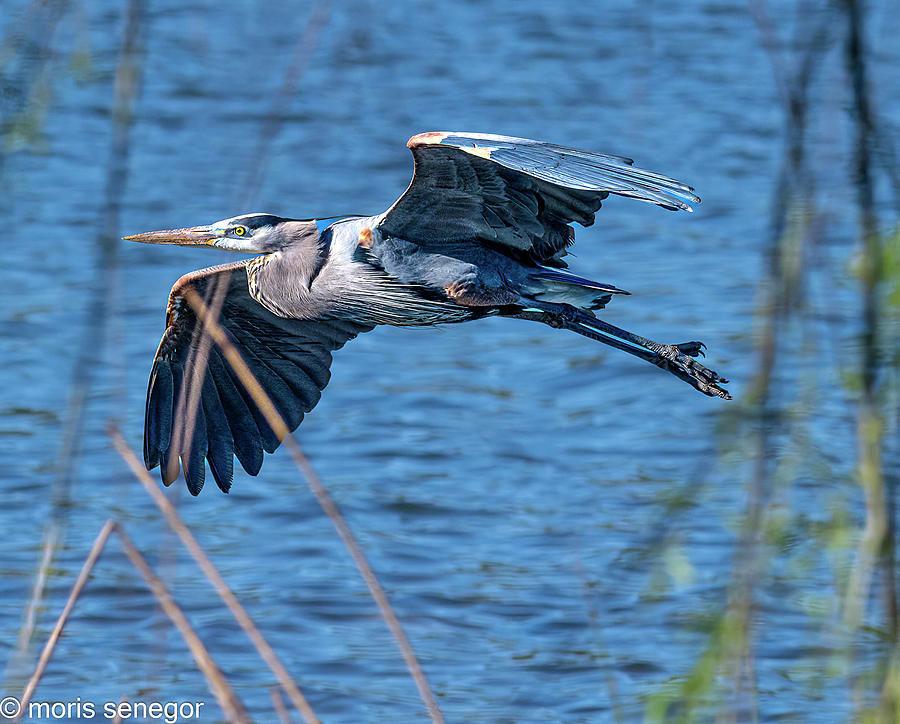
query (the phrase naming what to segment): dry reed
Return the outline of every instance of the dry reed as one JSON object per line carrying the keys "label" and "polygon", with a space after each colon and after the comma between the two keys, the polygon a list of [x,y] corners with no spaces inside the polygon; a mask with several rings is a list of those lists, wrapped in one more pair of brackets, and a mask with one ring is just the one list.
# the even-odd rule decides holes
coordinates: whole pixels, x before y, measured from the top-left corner
{"label": "dry reed", "polygon": [[270,687],[270,697],[273,703],[273,707],[278,715],[279,719],[282,724],[292,724],[292,720],[285,706],[284,701],[278,688],[276,687]]}
{"label": "dry reed", "polygon": [[46,643],[36,666],[19,699],[19,713],[14,721],[19,721],[29,708],[29,704],[50,660],[64,628],[69,619],[95,565],[113,532],[117,534],[126,556],[140,573],[160,605],[181,634],[228,720],[240,724],[249,724],[251,721],[242,703],[187,620],[186,616],[172,598],[162,581],[154,572],[118,522],[110,519],[101,528],[87,556],[65,605]]}
{"label": "dry reed", "polygon": [[379,582],[348,525],[295,439],[290,435],[290,431],[268,395],[250,370],[240,353],[197,292],[189,287],[184,290],[184,298],[191,306],[205,330],[219,347],[227,361],[251,396],[270,427],[290,451],[296,465],[305,478],[320,505],[332,521],[361,574],[384,619],[396,641],[433,723],[443,722],[443,717],[425,676],[410,643]]}
{"label": "dry reed", "polygon": [[109,433],[117,450],[162,513],[169,525],[185,546],[241,627],[253,643],[262,658],[274,674],[307,724],[316,724],[320,721],[282,663],[214,565],[176,511],[127,444],[118,429],[110,428]]}

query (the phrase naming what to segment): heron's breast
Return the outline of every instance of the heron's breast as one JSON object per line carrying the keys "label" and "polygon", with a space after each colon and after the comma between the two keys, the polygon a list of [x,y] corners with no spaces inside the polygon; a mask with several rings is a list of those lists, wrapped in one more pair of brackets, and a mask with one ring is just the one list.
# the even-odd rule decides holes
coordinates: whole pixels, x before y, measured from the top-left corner
{"label": "heron's breast", "polygon": [[297,257],[278,252],[252,259],[247,265],[248,285],[251,296],[271,312],[281,317],[300,319],[311,319],[319,317],[328,311],[329,301],[328,297],[320,293],[312,282],[312,265]]}

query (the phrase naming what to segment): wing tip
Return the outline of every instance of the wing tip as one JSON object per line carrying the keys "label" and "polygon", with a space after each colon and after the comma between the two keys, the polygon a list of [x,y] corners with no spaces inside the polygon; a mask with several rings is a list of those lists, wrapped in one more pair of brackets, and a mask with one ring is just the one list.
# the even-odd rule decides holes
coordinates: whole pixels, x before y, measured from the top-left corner
{"label": "wing tip", "polygon": [[702,203],[701,198],[695,194],[691,193],[685,197],[689,200],[682,202],[682,209],[690,213],[694,213],[694,207],[690,204],[698,204]]}
{"label": "wing tip", "polygon": [[[595,154],[606,159],[612,159],[628,167],[627,175],[633,174],[646,185],[650,180],[649,190],[653,192],[648,198],[634,193],[624,193],[620,190],[609,189],[604,191],[608,197],[610,193],[626,196],[630,196],[654,203],[669,210],[693,212],[692,204],[700,204],[701,200],[692,187],[680,181],[633,166],[634,162],[632,158],[607,154]],[[498,146],[484,145],[491,142],[516,143],[543,146],[567,152],[572,151],[582,154],[589,152],[557,146],[550,143],[515,137],[481,133],[453,132],[440,132],[430,131],[414,135],[407,141],[407,147],[412,150],[425,146],[442,145],[453,147],[470,155],[491,159],[493,152],[498,150]],[[587,188],[592,191],[599,189]]]}
{"label": "wing tip", "polygon": [[663,207],[668,210],[675,211],[685,211],[689,213],[693,213],[695,208],[690,204],[700,204],[702,201],[700,197],[690,192],[680,191],[675,192],[667,189],[660,189],[657,193],[661,194],[666,200],[654,199],[644,199]]}
{"label": "wing tip", "polygon": [[414,135],[407,141],[407,147],[410,149],[424,145],[435,145],[439,144],[450,134],[446,132],[425,132]]}

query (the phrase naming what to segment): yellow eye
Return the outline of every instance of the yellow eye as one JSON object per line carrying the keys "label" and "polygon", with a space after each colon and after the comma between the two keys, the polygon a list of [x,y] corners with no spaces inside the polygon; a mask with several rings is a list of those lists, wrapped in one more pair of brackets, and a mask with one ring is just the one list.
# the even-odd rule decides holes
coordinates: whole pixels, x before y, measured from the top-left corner
{"label": "yellow eye", "polygon": [[238,226],[233,229],[233,233],[237,236],[241,236],[246,235],[247,231],[246,227],[242,226]]}

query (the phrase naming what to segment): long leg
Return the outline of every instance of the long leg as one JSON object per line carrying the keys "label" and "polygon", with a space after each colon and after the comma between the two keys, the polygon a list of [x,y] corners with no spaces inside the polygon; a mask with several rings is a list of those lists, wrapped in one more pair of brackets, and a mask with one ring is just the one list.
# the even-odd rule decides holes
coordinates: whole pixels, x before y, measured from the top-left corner
{"label": "long leg", "polygon": [[703,353],[703,343],[691,342],[675,345],[665,345],[629,332],[604,322],[588,311],[565,304],[558,304],[529,300],[527,308],[508,308],[500,312],[505,316],[543,322],[557,328],[564,328],[621,350],[645,360],[673,374],[707,395],[728,399],[732,398],[719,384],[729,382],[692,358]]}

